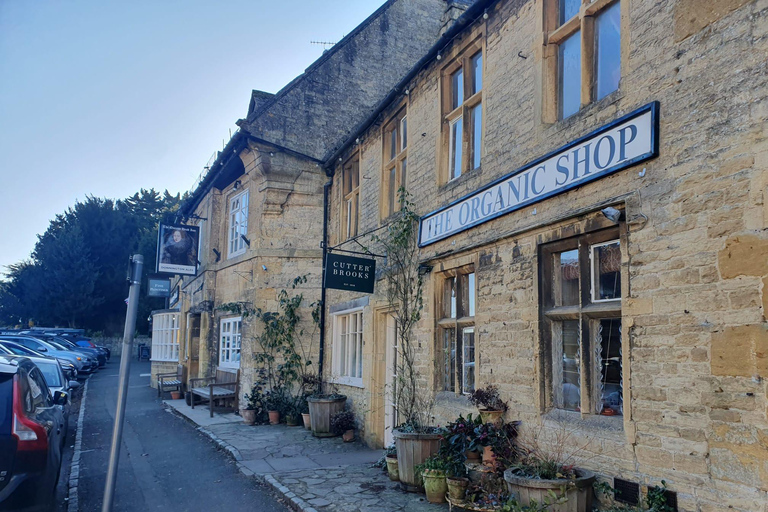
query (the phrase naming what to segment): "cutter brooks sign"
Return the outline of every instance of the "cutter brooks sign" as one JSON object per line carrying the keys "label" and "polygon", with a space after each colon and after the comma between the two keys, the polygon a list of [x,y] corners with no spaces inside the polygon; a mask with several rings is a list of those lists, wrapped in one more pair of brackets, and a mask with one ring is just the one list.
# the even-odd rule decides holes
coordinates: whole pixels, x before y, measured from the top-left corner
{"label": "cutter brooks sign", "polygon": [[375,260],[345,256],[331,253],[327,253],[326,260],[325,282],[326,288],[355,291],[366,293],[373,293],[375,278]]}
{"label": "cutter brooks sign", "polygon": [[419,230],[419,246],[425,246],[480,224],[603,177],[658,155],[658,124],[659,102],[653,102],[579,139],[574,141],[535,161],[493,182],[482,189],[467,196],[446,207],[422,217]]}

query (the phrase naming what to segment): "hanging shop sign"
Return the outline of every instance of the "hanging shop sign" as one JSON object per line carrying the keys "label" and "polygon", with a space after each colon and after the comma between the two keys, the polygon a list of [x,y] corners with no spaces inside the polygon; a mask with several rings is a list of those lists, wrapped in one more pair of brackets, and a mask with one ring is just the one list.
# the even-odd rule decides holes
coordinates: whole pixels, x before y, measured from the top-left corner
{"label": "hanging shop sign", "polygon": [[198,259],[197,253],[200,227],[196,226],[172,225],[160,224],[158,231],[157,260],[156,272],[161,273],[179,275],[196,275]]}
{"label": "hanging shop sign", "polygon": [[365,293],[373,293],[375,278],[375,260],[371,259],[352,257],[332,253],[328,253],[326,257],[325,282],[326,288],[354,291]]}
{"label": "hanging shop sign", "polygon": [[653,102],[576,140],[493,182],[481,189],[443,208],[422,217],[419,229],[419,246],[423,247],[493,219],[577,187],[657,156],[659,142],[658,138],[659,102]]}
{"label": "hanging shop sign", "polygon": [[170,297],[171,284],[169,277],[155,274],[148,275],[147,297]]}

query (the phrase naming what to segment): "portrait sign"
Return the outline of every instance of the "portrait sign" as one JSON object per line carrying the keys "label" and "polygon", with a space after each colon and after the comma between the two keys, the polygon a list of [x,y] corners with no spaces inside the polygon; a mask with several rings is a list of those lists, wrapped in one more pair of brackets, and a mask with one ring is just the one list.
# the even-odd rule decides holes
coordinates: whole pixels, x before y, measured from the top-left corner
{"label": "portrait sign", "polygon": [[199,226],[172,225],[160,224],[158,232],[157,264],[156,273],[180,275],[196,275],[198,255]]}
{"label": "portrait sign", "polygon": [[152,297],[169,297],[170,295],[171,287],[170,278],[167,276],[152,274],[148,276],[147,296]]}
{"label": "portrait sign", "polygon": [[345,290],[356,291],[366,293],[373,293],[375,278],[375,260],[371,259],[359,258],[330,253],[326,257],[325,283],[327,288]]}

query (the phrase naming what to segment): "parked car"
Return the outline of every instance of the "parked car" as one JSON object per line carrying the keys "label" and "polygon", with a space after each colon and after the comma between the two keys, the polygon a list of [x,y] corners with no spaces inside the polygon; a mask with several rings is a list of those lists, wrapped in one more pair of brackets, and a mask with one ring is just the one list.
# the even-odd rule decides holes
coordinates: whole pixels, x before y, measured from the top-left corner
{"label": "parked car", "polygon": [[99,367],[105,367],[107,359],[105,352],[97,348],[85,347],[81,347],[72,341],[60,336],[52,336],[48,338],[44,338],[45,340],[62,346],[79,352],[84,352],[88,355],[96,358],[98,362]]}
{"label": "parked car", "polygon": [[34,337],[26,335],[1,335],[0,340],[12,341],[43,354],[66,359],[73,363],[77,368],[79,374],[88,373],[92,372],[94,368],[99,366],[97,361],[91,362],[86,355],[67,350],[60,349],[44,341]]}
{"label": "parked car", "polygon": [[[82,348],[59,339],[56,336],[40,334],[36,334],[34,337],[51,345],[56,349],[68,351],[85,356],[92,367],[92,370],[96,370],[101,366],[99,358],[99,355],[88,349]],[[105,363],[106,361],[105,357],[101,356]]]}
{"label": "parked car", "polygon": [[0,510],[14,510],[33,506],[45,511],[52,508],[60,471],[64,441],[64,418],[62,409],[56,405],[66,405],[67,396],[58,391],[52,396],[41,371],[30,359],[22,357],[0,356]]}
{"label": "parked car", "polygon": [[40,357],[49,358],[57,361],[67,379],[76,379],[78,373],[75,365],[66,359],[51,357],[10,341],[0,340],[0,352],[4,352],[10,355],[18,355],[32,357]]}

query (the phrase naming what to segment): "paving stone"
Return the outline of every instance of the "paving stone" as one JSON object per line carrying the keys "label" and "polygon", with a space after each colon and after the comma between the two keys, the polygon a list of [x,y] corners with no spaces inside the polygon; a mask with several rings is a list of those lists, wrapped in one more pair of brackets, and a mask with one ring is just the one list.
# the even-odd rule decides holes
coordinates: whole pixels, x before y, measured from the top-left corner
{"label": "paving stone", "polygon": [[331,504],[332,503],[327,500],[322,498],[318,498],[309,500],[307,502],[316,507],[322,507],[327,506]]}

